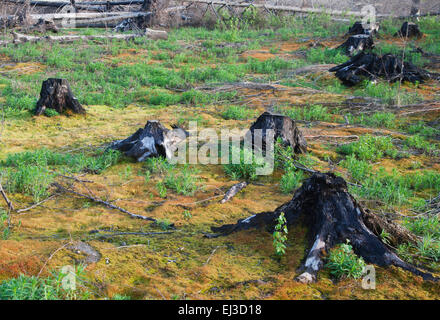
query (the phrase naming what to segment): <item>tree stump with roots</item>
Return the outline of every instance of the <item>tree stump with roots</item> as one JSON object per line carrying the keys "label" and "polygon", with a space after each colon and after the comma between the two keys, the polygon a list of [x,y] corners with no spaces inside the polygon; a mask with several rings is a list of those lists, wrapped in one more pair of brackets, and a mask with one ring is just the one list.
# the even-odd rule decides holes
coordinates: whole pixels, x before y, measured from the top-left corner
{"label": "tree stump with roots", "polygon": [[378,25],[374,25],[370,24],[368,27],[370,28],[364,28],[364,26],[361,21],[357,21],[350,27],[348,33],[347,31],[347,35],[372,35],[376,34],[379,28],[379,26]]}
{"label": "tree stump with roots", "polygon": [[383,267],[392,265],[409,271],[421,277],[425,280],[439,280],[429,273],[420,270],[398,257],[380,238],[380,233],[384,230],[391,235],[391,244],[396,245],[400,243],[417,241],[417,237],[402,227],[390,221],[384,219],[362,208],[348,192],[345,180],[330,173],[316,173],[306,181],[295,193],[292,200],[282,205],[272,212],[264,212],[240,220],[236,223],[212,228],[215,234],[207,235],[208,238],[227,235],[233,232],[261,227],[266,227],[268,231],[273,232],[277,219],[282,212],[285,216],[287,226],[302,222],[308,229],[308,236],[310,240],[310,248],[299,270],[300,274],[295,280],[305,283],[316,281],[318,271],[324,266],[323,259],[326,252],[338,244],[344,243],[349,240],[355,253],[360,256],[367,262]]}
{"label": "tree stump with roots", "polygon": [[365,50],[372,49],[374,46],[373,38],[369,35],[360,34],[358,35],[354,35],[349,37],[344,43],[340,45],[337,49],[343,49],[344,53],[347,55],[352,56],[356,54]]}
{"label": "tree stump with roots", "polygon": [[264,150],[268,130],[274,130],[274,140],[280,138],[285,146],[291,146],[295,153],[305,153],[307,150],[307,143],[301,132],[297,126],[295,121],[290,118],[289,117],[277,114],[273,114],[269,112],[265,112],[261,115],[260,115],[250,128],[251,135],[254,143],[257,141],[262,141],[262,146]]}
{"label": "tree stump with roots", "polygon": [[50,78],[43,82],[40,94],[40,98],[37,103],[35,114],[40,115],[44,113],[46,109],[52,109],[58,112],[59,114],[72,112],[73,113],[84,114],[87,112],[85,110],[74,96],[70,87],[66,79],[60,79]]}
{"label": "tree stump with roots", "polygon": [[423,34],[420,30],[418,25],[414,23],[410,22],[404,22],[401,28],[401,29],[394,35],[397,36],[405,38],[410,38],[415,37],[419,38],[423,36]]}
{"label": "tree stump with roots", "polygon": [[171,130],[167,129],[158,120],[151,120],[153,121],[148,121],[144,128],[139,129],[132,135],[126,139],[117,141],[111,144],[110,148],[118,150],[122,152],[127,156],[135,158],[139,163],[149,157],[160,157],[171,158],[177,149],[179,144],[187,138],[189,134],[183,129],[175,127]]}

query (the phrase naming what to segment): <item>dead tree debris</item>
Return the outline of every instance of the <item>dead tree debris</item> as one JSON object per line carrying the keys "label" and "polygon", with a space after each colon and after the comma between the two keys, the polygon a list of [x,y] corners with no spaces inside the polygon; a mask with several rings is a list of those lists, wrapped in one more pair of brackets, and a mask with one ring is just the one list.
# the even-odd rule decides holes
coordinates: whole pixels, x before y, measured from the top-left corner
{"label": "dead tree debris", "polygon": [[135,158],[139,163],[149,157],[157,157],[161,156],[170,159],[176,150],[179,144],[186,139],[190,134],[181,128],[176,127],[171,130],[167,129],[158,120],[151,120],[153,121],[148,121],[144,128],[139,129],[131,136],[123,140],[116,141],[110,145],[110,148],[118,150],[122,152],[127,156]]}
{"label": "dead tree debris", "polygon": [[74,96],[67,80],[63,79],[50,78],[43,82],[39,100],[37,103],[35,114],[38,116],[44,113],[46,109],[51,109],[56,110],[60,114],[68,112],[71,112],[79,114],[84,114],[87,112],[85,110]]}
{"label": "dead tree debris", "polygon": [[272,212],[263,212],[240,220],[235,224],[231,224],[218,227],[212,227],[212,231],[217,233],[213,236],[227,235],[233,232],[265,226],[271,233],[280,214],[284,213],[288,225],[303,223],[309,230],[308,234],[312,245],[300,269],[301,274],[297,277],[298,281],[306,283],[316,281],[317,273],[323,266],[323,255],[337,244],[344,243],[349,240],[355,253],[360,256],[367,262],[383,267],[392,265],[409,271],[421,277],[425,280],[439,280],[430,274],[422,271],[400,259],[387,245],[383,243],[377,233],[385,229],[396,243],[410,240],[414,237],[406,230],[397,226],[393,222],[375,217],[362,208],[348,192],[345,180],[330,173],[316,173],[306,180],[293,196],[292,200],[282,205]]}
{"label": "dead tree debris", "polygon": [[40,18],[37,23],[30,27],[30,31],[36,31],[40,33],[46,33],[49,31],[51,31],[55,33],[58,33],[59,30],[58,29],[54,22],[52,20],[48,20]]}
{"label": "dead tree debris", "polygon": [[225,193],[224,198],[219,202],[222,204],[228,201],[233,198],[236,194],[245,188],[248,184],[248,182],[244,181],[246,182],[241,182],[234,185]]}
{"label": "dead tree debris", "polygon": [[395,35],[400,37],[407,38],[417,37],[418,38],[423,36],[423,34],[420,30],[418,25],[414,23],[410,22],[404,22],[401,28]]}
{"label": "dead tree debris", "polygon": [[285,146],[291,146],[294,152],[299,154],[307,152],[307,143],[301,132],[297,126],[295,121],[288,117],[283,115],[275,114],[269,112],[265,112],[251,125],[250,130],[253,141],[262,141],[264,150],[265,145],[267,130],[275,130],[274,141],[280,138]]}
{"label": "dead tree debris", "polygon": [[80,241],[77,241],[70,244],[66,247],[66,249],[70,250],[76,254],[85,256],[82,260],[77,262],[82,263],[83,263],[87,265],[90,264],[98,262],[101,258],[102,257],[100,253],[90,245],[88,243]]}
{"label": "dead tree debris", "polygon": [[374,43],[373,39],[371,35],[359,34],[358,35],[354,35],[349,37],[344,43],[340,45],[337,49],[343,49],[344,53],[347,55],[352,56],[356,54],[365,50],[371,49],[374,47]]}
{"label": "dead tree debris", "polygon": [[416,66],[409,62],[404,62],[399,58],[391,54],[386,54],[381,57],[373,53],[367,53],[361,52],[353,57],[347,62],[332,68],[328,71],[333,72],[346,86],[352,86],[358,84],[365,78],[372,80],[376,80],[378,78],[382,78],[390,82],[401,81],[408,81],[413,83],[417,82],[422,83],[427,80],[432,78],[430,73]]}

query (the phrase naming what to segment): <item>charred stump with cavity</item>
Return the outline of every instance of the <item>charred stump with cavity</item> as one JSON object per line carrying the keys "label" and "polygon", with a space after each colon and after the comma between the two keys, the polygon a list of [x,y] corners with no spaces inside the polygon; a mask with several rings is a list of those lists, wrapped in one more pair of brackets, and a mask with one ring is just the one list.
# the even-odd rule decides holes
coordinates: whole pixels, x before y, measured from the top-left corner
{"label": "charred stump with cavity", "polygon": [[189,134],[183,129],[175,127],[171,130],[166,128],[157,120],[151,120],[153,121],[148,121],[144,128],[140,128],[132,135],[126,139],[117,141],[111,144],[109,148],[118,150],[122,152],[127,156],[135,158],[139,163],[149,157],[156,157],[163,156],[161,157],[171,158],[177,149],[179,144],[187,138]]}
{"label": "charred stump with cavity", "polygon": [[354,35],[349,37],[344,43],[340,45],[337,49],[343,49],[344,53],[347,55],[352,56],[365,50],[371,49],[375,46],[374,45],[373,39],[371,35],[359,34],[358,35]]}
{"label": "charred stump with cavity", "polygon": [[63,79],[50,78],[44,81],[40,93],[40,97],[37,103],[35,114],[40,115],[44,113],[46,109],[52,109],[56,111],[60,114],[65,113],[70,113],[84,114],[87,112],[85,110],[74,96],[67,80]]}
{"label": "charred stump with cavity", "polygon": [[395,36],[399,36],[405,38],[409,38],[416,37],[418,38],[423,36],[423,34],[420,30],[418,25],[414,23],[410,22],[404,22],[401,28],[395,35]]}
{"label": "charred stump with cavity", "polygon": [[367,53],[361,52],[353,57],[347,62],[332,68],[328,71],[333,72],[346,86],[352,86],[358,84],[365,78],[372,80],[379,78],[385,79],[390,82],[401,81],[408,81],[414,83],[418,82],[420,83],[433,78],[430,73],[416,66],[409,62],[404,62],[399,58],[391,54],[380,56],[373,53]]}
{"label": "charred stump with cavity", "polygon": [[344,243],[349,240],[355,253],[360,256],[367,262],[383,267],[394,265],[409,271],[427,280],[438,280],[429,273],[421,271],[412,265],[405,262],[394,253],[379,237],[383,229],[391,235],[391,245],[395,246],[400,243],[417,241],[415,236],[402,227],[390,221],[384,219],[362,208],[348,192],[345,180],[330,173],[316,173],[306,181],[295,193],[292,199],[272,212],[264,212],[240,220],[235,224],[231,224],[218,227],[212,227],[212,231],[217,233],[206,237],[224,236],[234,232],[256,228],[266,227],[269,232],[273,231],[280,213],[284,213],[287,226],[302,222],[308,229],[308,235],[310,242],[310,248],[299,270],[301,274],[295,279],[305,283],[316,281],[317,274],[324,264],[323,260],[325,253],[338,244]]}
{"label": "charred stump with cavity", "polygon": [[261,115],[260,115],[250,128],[250,132],[252,136],[252,142],[261,141],[263,149],[265,149],[265,144],[267,137],[268,130],[274,130],[274,140],[280,138],[285,146],[291,146],[293,151],[296,153],[305,153],[307,150],[307,143],[298,127],[297,126],[295,121],[288,117],[283,115],[275,114],[269,112],[265,112]]}

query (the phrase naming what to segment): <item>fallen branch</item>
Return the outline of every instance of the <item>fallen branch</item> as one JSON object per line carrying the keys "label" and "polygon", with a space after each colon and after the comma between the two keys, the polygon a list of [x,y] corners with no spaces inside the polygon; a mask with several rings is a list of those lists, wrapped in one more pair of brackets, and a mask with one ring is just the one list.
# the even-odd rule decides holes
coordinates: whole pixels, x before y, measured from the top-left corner
{"label": "fallen branch", "polygon": [[2,195],[9,209],[13,211],[14,209],[14,207],[12,203],[8,198],[3,188],[1,182],[0,185],[0,192]]}
{"label": "fallen branch", "polygon": [[224,198],[219,202],[222,204],[228,201],[234,197],[234,196],[248,185],[248,182],[245,181],[245,182],[238,183],[234,185],[225,193]]}
{"label": "fallen branch", "polygon": [[30,210],[52,199],[57,196],[58,196],[58,194],[54,194],[34,204],[29,207],[17,210],[17,213],[22,213]]}
{"label": "fallen branch", "polygon": [[149,221],[156,222],[157,220],[153,218],[136,214],[130,212],[118,206],[112,204],[108,202],[94,197],[89,195],[86,195],[74,190],[68,189],[57,183],[53,183],[53,184],[60,192],[64,192],[74,194],[88,199],[92,201],[103,205],[112,209],[118,210],[124,213],[129,215],[130,217]]}

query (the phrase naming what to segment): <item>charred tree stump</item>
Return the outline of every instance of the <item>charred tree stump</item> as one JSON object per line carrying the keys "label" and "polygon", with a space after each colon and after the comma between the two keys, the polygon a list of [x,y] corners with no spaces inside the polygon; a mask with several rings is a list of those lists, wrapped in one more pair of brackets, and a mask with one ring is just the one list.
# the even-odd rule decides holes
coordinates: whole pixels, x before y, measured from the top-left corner
{"label": "charred tree stump", "polygon": [[51,31],[55,33],[58,33],[59,30],[58,29],[53,21],[40,18],[37,23],[30,27],[30,31],[36,31],[40,33],[45,33],[49,31]]}
{"label": "charred tree stump", "polygon": [[408,81],[413,83],[417,82],[422,83],[427,80],[432,78],[430,73],[413,65],[412,63],[404,62],[399,58],[391,54],[387,54],[380,57],[373,53],[367,53],[361,52],[350,59],[348,62],[329,69],[330,72],[335,72],[335,74],[346,86],[352,86],[360,83],[365,78],[372,80],[379,78],[382,78],[390,82],[401,81]]}
{"label": "charred tree stump", "polygon": [[144,128],[139,129],[132,135],[126,139],[117,141],[110,145],[110,148],[118,150],[122,152],[127,156],[135,158],[139,163],[149,157],[156,157],[163,156],[161,157],[171,158],[177,149],[179,143],[185,140],[189,134],[184,130],[180,128],[174,128],[170,130],[166,128],[157,120],[148,121]]}
{"label": "charred tree stump", "polygon": [[344,53],[347,55],[352,56],[361,52],[365,50],[372,49],[374,46],[373,38],[369,35],[359,34],[358,35],[354,35],[349,37],[344,43],[340,45],[337,49],[343,49]]}
{"label": "charred tree stump", "polygon": [[271,233],[280,214],[284,213],[288,226],[300,222],[307,227],[311,245],[309,250],[300,268],[301,274],[295,279],[305,283],[316,281],[317,273],[324,266],[323,257],[325,253],[338,244],[343,243],[348,239],[352,245],[355,253],[360,256],[367,262],[383,267],[392,265],[409,271],[427,280],[439,280],[428,273],[422,271],[400,259],[390,248],[380,240],[379,232],[384,230],[390,233],[396,243],[403,241],[413,241],[413,236],[409,232],[393,223],[375,216],[363,209],[347,191],[347,185],[343,178],[338,177],[331,173],[316,173],[306,180],[293,196],[292,200],[280,206],[273,212],[264,212],[240,220],[235,224],[226,225],[219,227],[212,227],[213,232],[218,233],[210,237],[229,234],[233,232],[266,226]]}
{"label": "charred tree stump", "polygon": [[410,22],[404,22],[401,28],[401,29],[394,35],[397,36],[405,38],[410,38],[415,37],[419,38],[423,36],[423,34],[420,30],[418,25],[414,23]]}
{"label": "charred tree stump", "polygon": [[42,115],[47,108],[55,110],[60,114],[70,112],[81,114],[85,114],[85,110],[74,96],[70,87],[66,79],[49,78],[49,79],[43,82],[39,100],[36,107],[36,115]]}
{"label": "charred tree stump", "polygon": [[286,116],[265,112],[251,125],[250,130],[253,141],[262,141],[264,150],[265,145],[267,130],[274,130],[274,140],[280,138],[285,146],[291,146],[295,153],[305,153],[307,150],[307,143],[301,132],[297,126],[295,121]]}
{"label": "charred tree stump", "polygon": [[347,31],[347,35],[372,35],[376,34],[379,28],[379,26],[377,25],[372,25],[370,24],[368,29],[365,29],[362,23],[363,22],[357,21],[350,27],[348,33]]}

